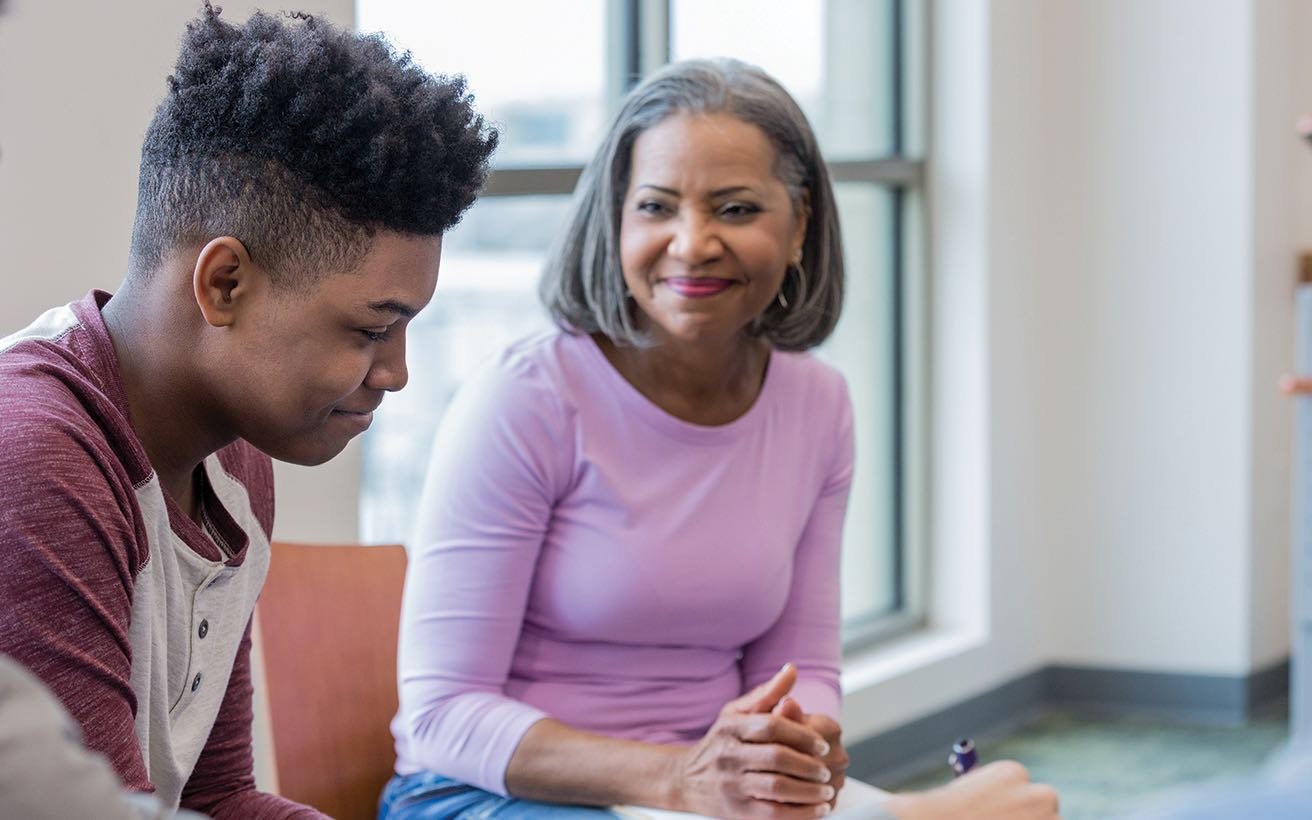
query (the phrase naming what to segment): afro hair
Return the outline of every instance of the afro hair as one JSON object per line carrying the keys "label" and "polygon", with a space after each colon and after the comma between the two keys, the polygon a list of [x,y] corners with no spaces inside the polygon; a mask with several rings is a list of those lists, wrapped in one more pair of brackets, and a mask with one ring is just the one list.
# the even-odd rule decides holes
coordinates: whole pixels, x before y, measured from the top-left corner
{"label": "afro hair", "polygon": [[175,71],[143,141],[131,267],[133,275],[150,272],[175,248],[221,235],[235,235],[278,281],[312,281],[323,273],[350,270],[363,257],[376,230],[439,236],[456,224],[482,188],[498,137],[474,108],[463,77],[432,76],[416,65],[408,53],[396,53],[381,35],[360,36],[303,13],[274,16],[259,11],[241,26],[220,19],[221,9],[207,1],[199,18],[188,25]]}

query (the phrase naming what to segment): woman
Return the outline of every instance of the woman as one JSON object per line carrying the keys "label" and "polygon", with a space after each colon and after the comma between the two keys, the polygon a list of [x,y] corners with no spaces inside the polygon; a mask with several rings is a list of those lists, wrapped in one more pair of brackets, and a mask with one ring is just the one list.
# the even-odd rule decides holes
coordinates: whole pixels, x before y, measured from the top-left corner
{"label": "woman", "polygon": [[561,330],[518,342],[462,390],[439,431],[411,556],[402,620],[397,772],[383,799],[380,817],[609,816],[608,805],[633,804],[726,817],[811,818],[829,813],[848,765],[839,727],[839,549],[852,469],[852,411],[842,376],[805,352],[829,336],[843,305],[843,265],[833,192],[813,134],[795,101],[762,71],[733,60],[669,65],[632,92],[579,184],[574,217],[544,276],[541,295]]}

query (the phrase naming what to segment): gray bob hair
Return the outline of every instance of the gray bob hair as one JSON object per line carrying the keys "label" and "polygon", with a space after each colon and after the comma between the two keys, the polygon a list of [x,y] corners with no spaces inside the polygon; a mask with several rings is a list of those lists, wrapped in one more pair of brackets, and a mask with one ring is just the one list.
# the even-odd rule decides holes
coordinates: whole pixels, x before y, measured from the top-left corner
{"label": "gray bob hair", "polygon": [[809,212],[800,275],[790,270],[781,289],[788,308],[774,301],[749,329],[768,340],[776,349],[798,351],[817,346],[830,335],[841,313],[844,287],[844,267],[837,211],[829,175],[813,132],[799,106],[781,86],[761,69],[734,59],[677,61],[655,73],[630,93],[597,152],[583,172],[575,192],[571,220],[545,265],[539,289],[542,301],[556,323],[566,330],[603,334],[619,345],[648,346],[652,343],[638,326],[637,308],[627,300],[619,253],[620,215],[628,188],[633,144],[641,133],[676,114],[728,114],[762,129],[776,151],[776,174],[788,189],[795,209]]}

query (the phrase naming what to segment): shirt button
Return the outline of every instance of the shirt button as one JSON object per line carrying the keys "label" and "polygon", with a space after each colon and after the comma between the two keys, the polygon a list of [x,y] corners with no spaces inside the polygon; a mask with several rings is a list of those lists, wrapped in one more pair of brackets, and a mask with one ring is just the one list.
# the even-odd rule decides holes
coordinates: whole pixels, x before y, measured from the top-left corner
{"label": "shirt button", "polygon": [[198,635],[200,639],[204,639],[208,633],[208,619],[203,619],[199,626],[198,631]]}
{"label": "shirt button", "polygon": [[202,675],[199,671],[193,679],[191,687],[191,691],[194,692],[198,689],[202,679]]}

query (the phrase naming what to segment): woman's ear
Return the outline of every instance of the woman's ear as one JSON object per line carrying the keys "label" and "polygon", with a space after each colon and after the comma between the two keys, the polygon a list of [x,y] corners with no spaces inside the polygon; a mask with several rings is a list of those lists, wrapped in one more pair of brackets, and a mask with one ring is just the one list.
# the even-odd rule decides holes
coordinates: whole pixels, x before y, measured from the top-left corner
{"label": "woman's ear", "polygon": [[193,289],[196,302],[207,324],[214,327],[228,327],[235,323],[240,307],[260,285],[262,278],[256,271],[244,243],[232,236],[222,236],[210,240],[197,255],[193,275]]}

